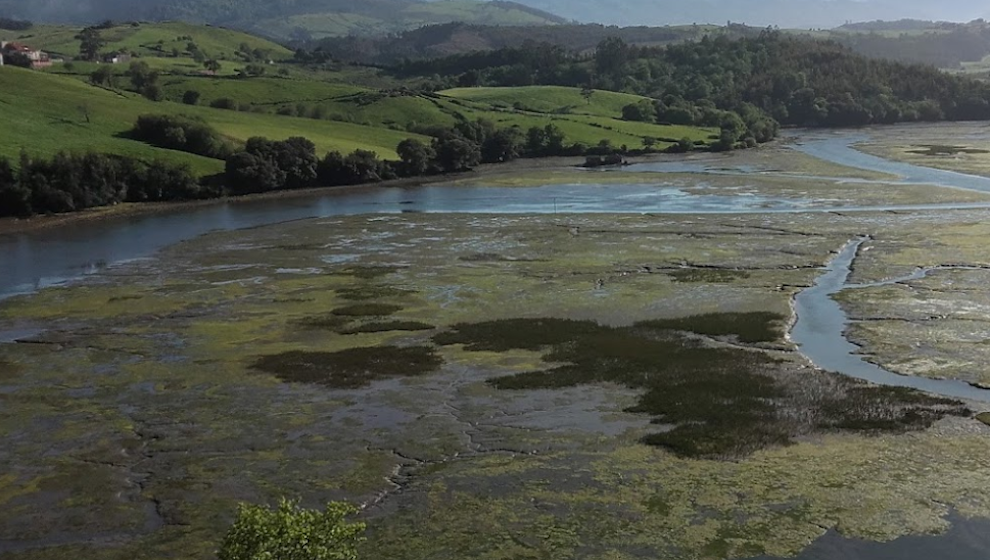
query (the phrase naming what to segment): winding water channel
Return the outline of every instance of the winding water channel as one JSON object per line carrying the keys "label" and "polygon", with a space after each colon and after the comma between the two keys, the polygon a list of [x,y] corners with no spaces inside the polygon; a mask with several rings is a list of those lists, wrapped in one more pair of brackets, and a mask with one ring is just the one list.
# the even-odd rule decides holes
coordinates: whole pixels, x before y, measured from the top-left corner
{"label": "winding water channel", "polygon": [[846,313],[832,296],[842,291],[891,285],[923,278],[933,271],[967,267],[941,267],[922,269],[911,275],[871,284],[847,284],[855,258],[868,238],[860,238],[847,244],[829,264],[824,274],[818,278],[814,286],[802,291],[795,297],[794,306],[797,320],[790,333],[791,340],[798,344],[801,352],[818,367],[868,381],[877,384],[911,388],[949,397],[990,402],[990,392],[957,380],[938,380],[920,377],[898,375],[867,361],[857,354],[859,348],[845,337],[845,332],[850,322]]}

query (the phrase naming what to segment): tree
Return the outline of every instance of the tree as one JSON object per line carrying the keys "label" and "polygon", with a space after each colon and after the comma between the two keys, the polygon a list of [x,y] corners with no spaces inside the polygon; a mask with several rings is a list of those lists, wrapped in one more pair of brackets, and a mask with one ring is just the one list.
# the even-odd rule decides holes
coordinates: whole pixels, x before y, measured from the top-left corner
{"label": "tree", "polygon": [[26,68],[32,68],[32,60],[25,54],[17,52],[10,52],[3,55],[5,60],[5,64],[15,67]]}
{"label": "tree", "polygon": [[210,74],[215,75],[223,68],[220,62],[214,59],[210,59],[203,62],[204,67]]}
{"label": "tree", "polygon": [[93,72],[90,76],[90,82],[95,85],[113,88],[115,85],[115,75],[112,66],[104,65]]}
{"label": "tree", "polygon": [[106,42],[102,37],[99,29],[93,27],[89,27],[82,30],[76,37],[80,42],[80,55],[84,60],[95,61],[99,58],[99,51],[105,46]]}
{"label": "tree", "polygon": [[523,146],[523,139],[521,131],[517,128],[506,128],[497,130],[485,140],[481,147],[482,161],[489,163],[507,162],[516,159],[520,156]]}
{"label": "tree", "polygon": [[192,90],[188,90],[183,94],[182,103],[189,105],[197,105],[201,97],[200,91]]}
{"label": "tree", "polygon": [[591,104],[595,91],[591,86],[584,86],[581,91],[582,96],[589,105]]}
{"label": "tree", "polygon": [[433,148],[416,139],[408,139],[401,142],[398,146],[396,150],[401,160],[401,173],[406,176],[419,176],[424,175],[429,171],[432,161],[436,156]]}
{"label": "tree", "polygon": [[30,204],[30,191],[20,186],[11,164],[7,158],[0,158],[0,216],[16,216],[21,217],[30,216],[32,212]]}
{"label": "tree", "polygon": [[650,100],[645,99],[638,102],[624,106],[622,112],[623,119],[629,121],[654,123],[657,119],[657,112],[654,103]]}
{"label": "tree", "polygon": [[598,44],[595,54],[595,62],[597,71],[603,75],[617,75],[621,70],[623,65],[627,62],[630,52],[629,46],[619,37],[612,36],[605,39]]}
{"label": "tree", "polygon": [[264,65],[258,64],[249,64],[238,73],[242,76],[251,77],[257,77],[262,76],[266,73],[267,69]]}
{"label": "tree", "polygon": [[259,193],[279,189],[284,183],[285,178],[272,160],[244,151],[235,154],[228,158],[226,162],[225,172],[226,182],[235,194]]}
{"label": "tree", "polygon": [[143,61],[135,61],[130,64],[127,74],[135,91],[143,93],[145,89],[150,86],[157,85],[159,75],[157,71],[153,71],[147,63]]}
{"label": "tree", "polygon": [[448,134],[433,140],[433,148],[436,154],[436,163],[442,172],[453,172],[467,170],[479,164],[481,160],[480,146],[457,134]]}
{"label": "tree", "polygon": [[648,150],[652,150],[656,145],[658,143],[658,139],[654,137],[648,136],[642,139],[642,143],[644,147]]}
{"label": "tree", "polygon": [[304,509],[297,502],[281,499],[276,510],[261,506],[241,505],[234,523],[223,540],[217,553],[218,560],[357,560],[357,546],[363,541],[364,523],[348,523],[345,518],[356,513],[356,508],[344,503],[329,503],[324,511]]}

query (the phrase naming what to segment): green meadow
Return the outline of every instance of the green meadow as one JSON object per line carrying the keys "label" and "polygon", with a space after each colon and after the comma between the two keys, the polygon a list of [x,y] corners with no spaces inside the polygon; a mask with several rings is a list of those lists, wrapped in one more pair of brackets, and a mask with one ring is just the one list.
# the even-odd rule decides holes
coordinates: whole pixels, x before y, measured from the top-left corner
{"label": "green meadow", "polygon": [[[44,157],[61,150],[92,150],[147,159],[162,159],[189,164],[199,175],[221,172],[223,161],[158,148],[127,138],[127,134],[140,114],[186,115],[204,121],[236,144],[258,135],[278,140],[300,135],[314,141],[319,152],[369,150],[386,159],[397,159],[396,146],[405,138],[429,139],[411,132],[482,119],[489,120],[501,128],[516,127],[522,130],[554,124],[565,134],[567,143],[597,145],[604,140],[616,147],[640,148],[646,138],[656,139],[659,150],[684,137],[703,143],[717,135],[718,130],[621,121],[622,107],[646,98],[629,94],[544,86],[508,88],[461,88],[431,93],[373,68],[314,69],[289,62],[291,51],[270,41],[227,29],[179,23],[117,25],[101,32],[107,43],[102,52],[127,51],[158,72],[164,101],[153,102],[129,90],[128,64],[112,66],[116,77],[113,89],[90,84],[89,77],[101,64],[72,60],[43,71],[28,71],[10,67],[0,68],[0,125],[6,133],[0,137],[0,155],[16,159],[21,150]],[[25,32],[0,31],[0,38],[19,40],[57,55],[73,56],[79,51],[78,29],[60,26],[37,26]],[[238,53],[246,47],[267,53],[264,75],[248,77],[239,74],[249,61]],[[207,75],[188,50],[188,42],[223,62],[218,75]],[[188,90],[200,93],[197,106],[181,103]],[[210,107],[219,100],[236,109]]]}
{"label": "green meadow", "polygon": [[[177,48],[181,57],[188,55],[186,48],[190,42],[195,43],[206,55],[219,60],[235,59],[241,44],[264,51],[274,60],[283,60],[292,57],[292,51],[272,41],[238,31],[217,27],[178,22],[122,24],[101,31],[101,35],[107,43],[102,52],[115,52],[122,51],[144,56],[158,56],[169,55]],[[74,27],[51,25],[38,25],[26,31],[12,31],[0,29],[0,39],[8,41],[16,40],[59,56],[72,57],[79,54],[80,41],[76,37],[81,29]]]}
{"label": "green meadow", "polygon": [[72,78],[8,67],[0,68],[0,127],[5,133],[0,136],[0,155],[16,158],[22,149],[34,155],[50,155],[61,150],[92,150],[147,159],[158,158],[190,164],[197,172],[205,174],[222,171],[223,162],[154,147],[125,138],[139,115],[151,113],[180,114],[200,118],[234,141],[242,142],[253,136],[283,139],[294,136],[305,136],[316,144],[319,152],[338,150],[348,152],[357,149],[371,150],[386,158],[396,158],[395,148],[403,139],[416,135],[380,127],[369,127],[356,124],[216,109],[170,102],[151,102],[135,94],[102,89]]}

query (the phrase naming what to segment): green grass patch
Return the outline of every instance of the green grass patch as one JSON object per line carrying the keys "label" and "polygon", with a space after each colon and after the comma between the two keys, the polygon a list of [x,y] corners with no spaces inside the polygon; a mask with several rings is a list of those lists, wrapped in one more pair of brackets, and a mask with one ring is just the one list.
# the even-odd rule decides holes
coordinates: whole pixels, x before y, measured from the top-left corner
{"label": "green grass patch", "polygon": [[223,161],[155,147],[126,137],[138,118],[142,114],[181,115],[200,120],[215,129],[234,144],[242,143],[252,136],[265,136],[276,141],[295,136],[304,136],[316,143],[318,154],[332,150],[348,152],[358,149],[374,151],[384,158],[396,158],[395,149],[399,142],[414,135],[406,132],[351,124],[265,114],[248,113],[168,102],[154,103],[134,94],[110,91],[92,86],[75,78],[2,66],[0,70],[0,131],[0,155],[16,159],[22,148],[35,155],[49,156],[59,151],[95,151],[122,155],[148,161],[157,159],[189,164],[198,175],[223,172]]}
{"label": "green grass patch", "polygon": [[459,325],[433,338],[440,345],[463,344],[468,351],[546,350],[544,362],[559,366],[493,379],[489,383],[500,390],[558,389],[596,383],[616,383],[642,391],[638,403],[627,411],[648,415],[665,428],[644,438],[644,444],[662,447],[684,457],[718,459],[737,458],[764,448],[789,444],[799,435],[812,431],[898,432],[921,429],[948,414],[969,414],[959,402],[934,398],[913,391],[870,386],[822,372],[810,373],[802,384],[784,383],[784,363],[761,351],[732,348],[713,348],[671,330],[691,331],[701,334],[730,334],[753,341],[778,340],[780,315],[756,313],[752,314],[714,314],[669,321],[650,321],[623,328],[606,327],[593,322],[555,319],[518,319]]}
{"label": "green grass patch", "polygon": [[352,322],[351,318],[339,315],[330,314],[317,315],[304,317],[293,322],[295,326],[306,329],[323,330],[330,330],[335,331],[344,327]]}
{"label": "green grass patch", "polygon": [[374,381],[395,378],[421,376],[437,371],[444,361],[430,347],[410,347],[404,348],[385,346],[383,347],[357,348],[334,352],[316,352],[294,351],[258,358],[251,367],[256,370],[273,375],[286,382],[318,384],[337,389],[357,389],[368,386]]}
{"label": "green grass patch", "polygon": [[990,412],[985,412],[977,415],[976,418],[979,421],[987,425],[990,425]]}
{"label": "green grass patch", "polygon": [[372,317],[389,316],[402,310],[403,308],[397,305],[374,303],[361,303],[334,309],[331,313],[336,316],[345,317]]}
{"label": "green grass patch", "polygon": [[741,271],[718,269],[683,269],[669,272],[668,275],[672,277],[676,282],[683,283],[695,283],[724,284],[731,283],[737,280],[747,279],[752,275],[746,271]]}
{"label": "green grass patch", "polygon": [[785,318],[780,314],[768,312],[752,312],[750,313],[712,313],[673,319],[655,320],[638,323],[638,327],[689,332],[710,336],[732,336],[745,343],[774,342],[783,338]]}
{"label": "green grass patch", "polygon": [[942,145],[918,145],[919,150],[912,150],[907,153],[930,156],[954,156],[959,154],[976,155],[990,153],[990,150],[966,147],[962,146]]}
{"label": "green grass patch", "polygon": [[[181,55],[188,55],[186,48],[189,42],[194,42],[204,52],[211,57],[222,60],[233,59],[241,44],[247,44],[252,50],[257,49],[267,52],[269,57],[275,60],[282,60],[292,57],[292,51],[276,43],[251,34],[224,28],[177,22],[122,24],[101,31],[101,36],[107,43],[100,51],[106,53],[119,51],[132,52],[142,56],[157,56],[171,54],[173,49],[178,49]],[[0,39],[21,41],[31,46],[64,56],[78,56],[81,42],[75,38],[81,29],[77,27],[50,25],[37,25],[26,31],[14,31],[0,30]]]}
{"label": "green grass patch", "polygon": [[593,322],[561,319],[546,318],[542,319],[512,319],[469,324],[459,324],[448,331],[437,335],[434,340],[437,344],[445,346],[463,344],[466,350],[476,352],[487,351],[502,352],[516,349],[527,350],[540,350],[549,346],[563,344],[581,337],[606,331],[606,329]]}
{"label": "green grass patch", "polygon": [[340,298],[349,301],[366,301],[393,298],[398,298],[417,293],[413,290],[404,289],[387,286],[370,285],[368,286],[352,287],[337,289],[335,292]]}
{"label": "green grass patch", "polygon": [[392,321],[390,322],[376,322],[364,324],[353,328],[342,328],[337,330],[338,334],[346,335],[367,334],[389,332],[417,332],[435,330],[435,326],[420,322],[408,321]]}

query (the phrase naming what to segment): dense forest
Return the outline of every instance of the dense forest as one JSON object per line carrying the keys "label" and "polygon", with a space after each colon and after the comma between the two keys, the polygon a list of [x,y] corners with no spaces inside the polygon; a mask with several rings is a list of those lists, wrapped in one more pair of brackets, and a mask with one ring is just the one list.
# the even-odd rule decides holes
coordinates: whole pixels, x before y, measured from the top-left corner
{"label": "dense forest", "polygon": [[[693,25],[673,27],[618,27],[595,24],[578,24],[543,26],[492,26],[452,23],[426,26],[415,30],[390,35],[337,37],[298,43],[293,46],[330,53],[341,62],[388,66],[407,60],[420,60],[487,50],[521,47],[529,43],[553,44],[575,53],[590,53],[605,38],[616,37],[631,45],[654,47],[719,36],[731,38],[758,37],[765,29],[731,23],[723,26]],[[990,25],[980,20],[966,24],[906,20],[895,22],[876,22],[847,25],[831,31],[783,31],[789,34],[807,38],[829,39],[850,47],[854,52],[875,58],[885,58],[901,62],[930,64],[943,68],[958,68],[962,62],[977,62],[990,54]]]}
{"label": "dense forest", "polygon": [[319,49],[332,54],[335,59],[345,62],[380,65],[391,65],[404,60],[419,60],[486,50],[520,47],[527,44],[542,43],[555,45],[568,51],[581,53],[594,51],[599,43],[608,37],[618,37],[628,44],[657,46],[701,38],[706,35],[725,35],[730,37],[757,36],[763,30],[736,24],[725,27],[705,26],[657,27],[619,27],[596,24],[578,24],[543,26],[492,26],[451,23],[427,26],[402,33],[373,37],[336,37],[295,45],[311,50]]}
{"label": "dense forest", "polygon": [[772,116],[782,124],[806,126],[844,126],[917,121],[990,120],[990,85],[970,78],[949,75],[930,66],[869,59],[835,42],[807,40],[767,29],[757,37],[734,39],[716,37],[659,48],[632,46],[618,38],[605,39],[591,56],[571,53],[557,46],[544,44],[466,54],[425,61],[408,61],[393,67],[399,76],[437,76],[459,86],[485,86],[555,85],[626,91],[658,99],[658,120],[678,124],[696,124],[706,105],[737,112],[750,105]]}

